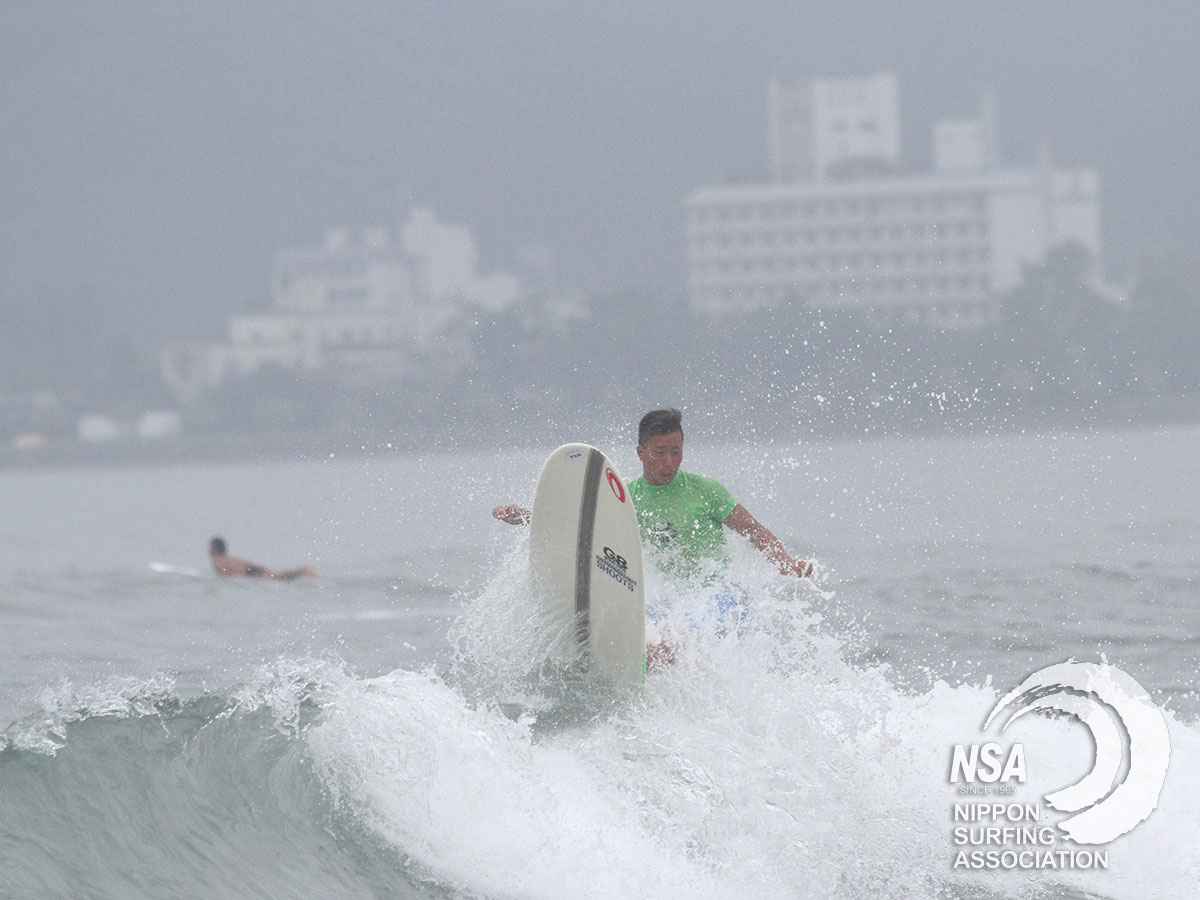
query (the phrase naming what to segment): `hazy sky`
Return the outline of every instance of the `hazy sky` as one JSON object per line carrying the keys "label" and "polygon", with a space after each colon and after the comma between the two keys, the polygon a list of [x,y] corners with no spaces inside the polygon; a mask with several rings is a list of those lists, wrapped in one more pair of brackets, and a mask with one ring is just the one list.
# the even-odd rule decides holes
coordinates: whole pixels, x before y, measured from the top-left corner
{"label": "hazy sky", "polygon": [[1011,164],[1031,160],[1044,139],[1059,164],[1095,166],[1103,178],[1108,272],[1122,279],[1156,249],[1192,249],[1200,234],[1200,1],[808,2],[456,2],[72,2],[0,1],[0,294],[89,286],[116,320],[140,320],[142,335],[220,335],[229,312],[266,304],[272,255],[282,247],[319,243],[330,226],[395,225],[409,199],[474,228],[486,267],[513,267],[521,243],[545,243],[555,251],[563,282],[590,290],[631,286],[679,291],[683,282],[683,201],[691,190],[724,179],[763,176],[767,167],[765,100],[768,82],[895,72],[899,75],[906,163],[927,166],[933,120],[974,115],[983,89],[995,91],[1002,157]]}

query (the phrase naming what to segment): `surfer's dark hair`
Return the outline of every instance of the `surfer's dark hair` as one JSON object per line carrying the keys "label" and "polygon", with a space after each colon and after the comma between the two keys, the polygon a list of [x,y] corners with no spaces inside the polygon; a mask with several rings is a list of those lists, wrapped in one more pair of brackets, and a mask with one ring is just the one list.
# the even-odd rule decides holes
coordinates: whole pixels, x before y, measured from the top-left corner
{"label": "surfer's dark hair", "polygon": [[226,554],[226,544],[223,538],[219,537],[213,537],[210,542],[210,552],[218,554]]}
{"label": "surfer's dark hair", "polygon": [[638,446],[645,446],[647,440],[657,435],[672,434],[677,432],[682,436],[682,414],[679,409],[671,408],[652,410],[645,414],[639,422],[638,433]]}

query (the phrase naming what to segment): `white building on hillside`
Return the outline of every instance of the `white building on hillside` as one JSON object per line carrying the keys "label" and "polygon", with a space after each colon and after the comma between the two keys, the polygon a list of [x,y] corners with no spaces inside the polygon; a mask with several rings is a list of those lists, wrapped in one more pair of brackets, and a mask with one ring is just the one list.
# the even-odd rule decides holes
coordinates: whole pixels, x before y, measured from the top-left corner
{"label": "white building on hillside", "polygon": [[272,309],[266,313],[237,315],[230,320],[228,341],[215,344],[177,344],[164,347],[161,356],[163,381],[182,399],[269,365],[298,370],[335,370],[341,378],[377,382],[404,376],[418,361],[437,354],[447,363],[445,347],[440,346],[441,332],[451,320],[469,306],[500,310],[517,299],[522,289],[516,277],[505,273],[478,274],[475,242],[468,228],[439,222],[430,208],[414,207],[400,229],[398,240],[382,228],[367,229],[355,240],[348,230],[331,231],[322,246],[284,250],[277,257],[271,281]]}
{"label": "white building on hillside", "polygon": [[893,76],[858,81],[818,81],[796,88],[771,87],[771,183],[701,188],[687,200],[688,286],[692,309],[708,315],[723,315],[788,304],[861,309],[877,321],[910,321],[946,328],[975,328],[997,317],[997,297],[1020,282],[1025,265],[1040,263],[1053,245],[1076,240],[1091,252],[1100,275],[1101,246],[1099,178],[1093,169],[1053,169],[1046,158],[1028,169],[1000,169],[997,164],[994,116],[987,107],[979,119],[937,123],[934,130],[935,171],[921,174],[901,173],[897,92]]}

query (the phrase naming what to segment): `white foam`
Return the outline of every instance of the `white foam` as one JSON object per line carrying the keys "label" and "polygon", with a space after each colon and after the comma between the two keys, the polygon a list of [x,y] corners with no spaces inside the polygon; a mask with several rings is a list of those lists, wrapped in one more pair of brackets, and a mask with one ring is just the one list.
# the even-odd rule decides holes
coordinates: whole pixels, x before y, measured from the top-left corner
{"label": "white foam", "polygon": [[[535,701],[516,719],[496,702],[533,668],[528,660],[510,661],[522,640],[537,639],[524,606],[520,553],[500,565],[490,586],[466,608],[458,630],[460,651],[478,649],[463,683],[402,671],[375,680],[348,679],[331,690],[323,718],[306,733],[318,769],[341,801],[435,881],[490,896],[719,896],[863,898],[927,897],[946,887],[969,896],[996,889],[1016,897],[1053,883],[1116,898],[1178,897],[1191,891],[1200,832],[1195,815],[1197,730],[1168,717],[1175,751],[1162,805],[1148,822],[1110,846],[1110,869],[1091,872],[953,872],[951,809],[961,798],[947,776],[952,745],[980,740],[983,721],[1000,692],[995,686],[937,684],[922,694],[893,688],[885,669],[865,670],[846,663],[840,639],[826,633],[804,603],[807,587],[779,579],[755,564],[735,562],[738,579],[752,599],[753,615],[744,629],[718,638],[679,621],[665,623],[680,639],[674,665],[650,674],[642,699],[556,725]],[[1011,730],[1029,744],[1031,780],[1018,799],[1031,803],[1088,772],[1091,748],[1078,722],[1033,717]],[[490,700],[480,688],[491,674],[497,693]],[[498,647],[483,643],[490,631]]]}

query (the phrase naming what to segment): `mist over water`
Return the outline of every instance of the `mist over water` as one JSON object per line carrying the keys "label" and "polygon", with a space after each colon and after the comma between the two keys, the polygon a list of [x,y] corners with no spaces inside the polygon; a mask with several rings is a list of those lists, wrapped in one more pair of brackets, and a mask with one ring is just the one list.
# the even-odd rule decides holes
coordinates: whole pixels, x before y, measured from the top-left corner
{"label": "mist over water", "polygon": [[[452,2],[420,10],[346,10],[320,2],[281,20],[271,10],[100,6],[51,11],[32,4],[12,8],[3,33],[0,166],[9,176],[0,275],[0,464],[268,454],[394,440],[411,448],[431,434],[485,427],[482,440],[556,441],[563,426],[628,418],[649,397],[713,416],[708,425],[780,433],[800,425],[818,435],[1193,420],[1199,374],[1188,336],[1195,333],[1196,174],[1177,162],[1196,156],[1198,62],[1184,39],[1200,25],[1192,3],[1114,8],[1098,18],[1085,4],[1020,2],[957,17],[936,3],[904,2],[885,26],[876,9],[773,3],[757,18],[702,3],[703,11],[480,9]],[[789,301],[704,322],[690,288],[687,198],[706,186],[771,185],[768,86],[873,78],[884,72],[899,84],[896,175],[935,171],[934,127],[995,112],[996,171],[1094,172],[1102,189],[1096,233],[1034,252],[1015,289],[986,287],[1000,320],[977,332],[903,327],[897,323],[942,304],[939,289],[920,290],[857,321],[873,273],[833,254],[818,265],[847,275],[842,289],[819,298],[794,283]],[[341,281],[359,257],[336,258],[325,302],[287,293],[279,258],[319,258],[321,247],[395,240],[415,207],[465,230],[473,249],[453,257],[453,267],[515,276],[522,285],[516,301],[490,306],[474,294],[424,297],[389,326],[403,334],[374,344],[356,326],[397,297]],[[935,259],[892,273],[899,279],[946,276],[947,257],[924,243]],[[304,331],[313,313],[329,314],[323,336],[286,340],[268,331]],[[1034,238],[1019,222],[984,254]],[[443,333],[421,336],[430,312],[449,313]],[[143,426],[150,435],[181,428],[183,442],[134,439]],[[165,361],[182,346],[188,387]],[[417,271],[401,295],[431,280]]]}
{"label": "mist over water", "polygon": [[[301,10],[143,4],[5,7],[0,62],[0,540],[0,897],[724,898],[1177,900],[1200,884],[1200,506],[1196,273],[1200,143],[1200,6],[1014,2],[966,11],[917,0],[888,7],[773,3],[756,11],[708,3],[641,9],[440,4],[348,8],[319,0]],[[811,249],[836,291],[819,303],[794,284],[784,301],[714,319],[694,305],[689,200],[700,189],[770,184],[769,85],[871,77],[892,72],[900,88],[898,176],[934,171],[938,122],[995,126],[996,171],[1028,169],[1070,196],[1096,174],[1102,232],[1052,246],[991,304],[997,317],[979,329],[926,328],[908,310],[860,309],[881,273]],[[493,504],[529,501],[545,454],[567,440],[601,446],[628,479],[638,474],[633,423],[647,408],[683,408],[687,469],[717,478],[817,574],[804,582],[784,578],[735,539],[728,579],[744,602],[738,622],[706,619],[706,597],[650,568],[651,638],[671,636],[676,652],[633,697],[594,690],[565,656],[561,632],[530,603],[527,532],[494,522]],[[1106,847],[1108,869],[956,870],[953,806],[975,800],[947,776],[952,746],[1023,742],[1030,779],[989,797],[1040,805],[1038,825],[1056,826],[1044,796],[1079,780],[1098,755],[1083,726],[1069,716],[1025,715],[1001,736],[982,727],[997,699],[1034,672],[1069,659],[1111,663],[1138,681],[1163,713],[1172,751],[1165,785],[1150,818]],[[279,259],[395,240],[420,208],[448,224],[471,289],[434,297],[428,259],[388,257],[388,292],[342,268],[323,301]],[[205,551],[216,534],[238,555],[275,569],[312,564],[321,577],[285,583],[215,577]],[[1003,241],[1039,243],[1034,215],[976,245],[981,282]],[[395,334],[375,345],[354,326],[402,294]],[[494,274],[520,276],[517,299],[491,305],[473,291]],[[944,258],[932,254],[926,293],[897,295],[936,316]],[[857,191],[881,160],[847,158],[830,177]],[[263,340],[281,307],[297,313],[280,343]],[[167,385],[165,358],[184,360],[191,386]],[[811,239],[832,244],[839,220]]]}

